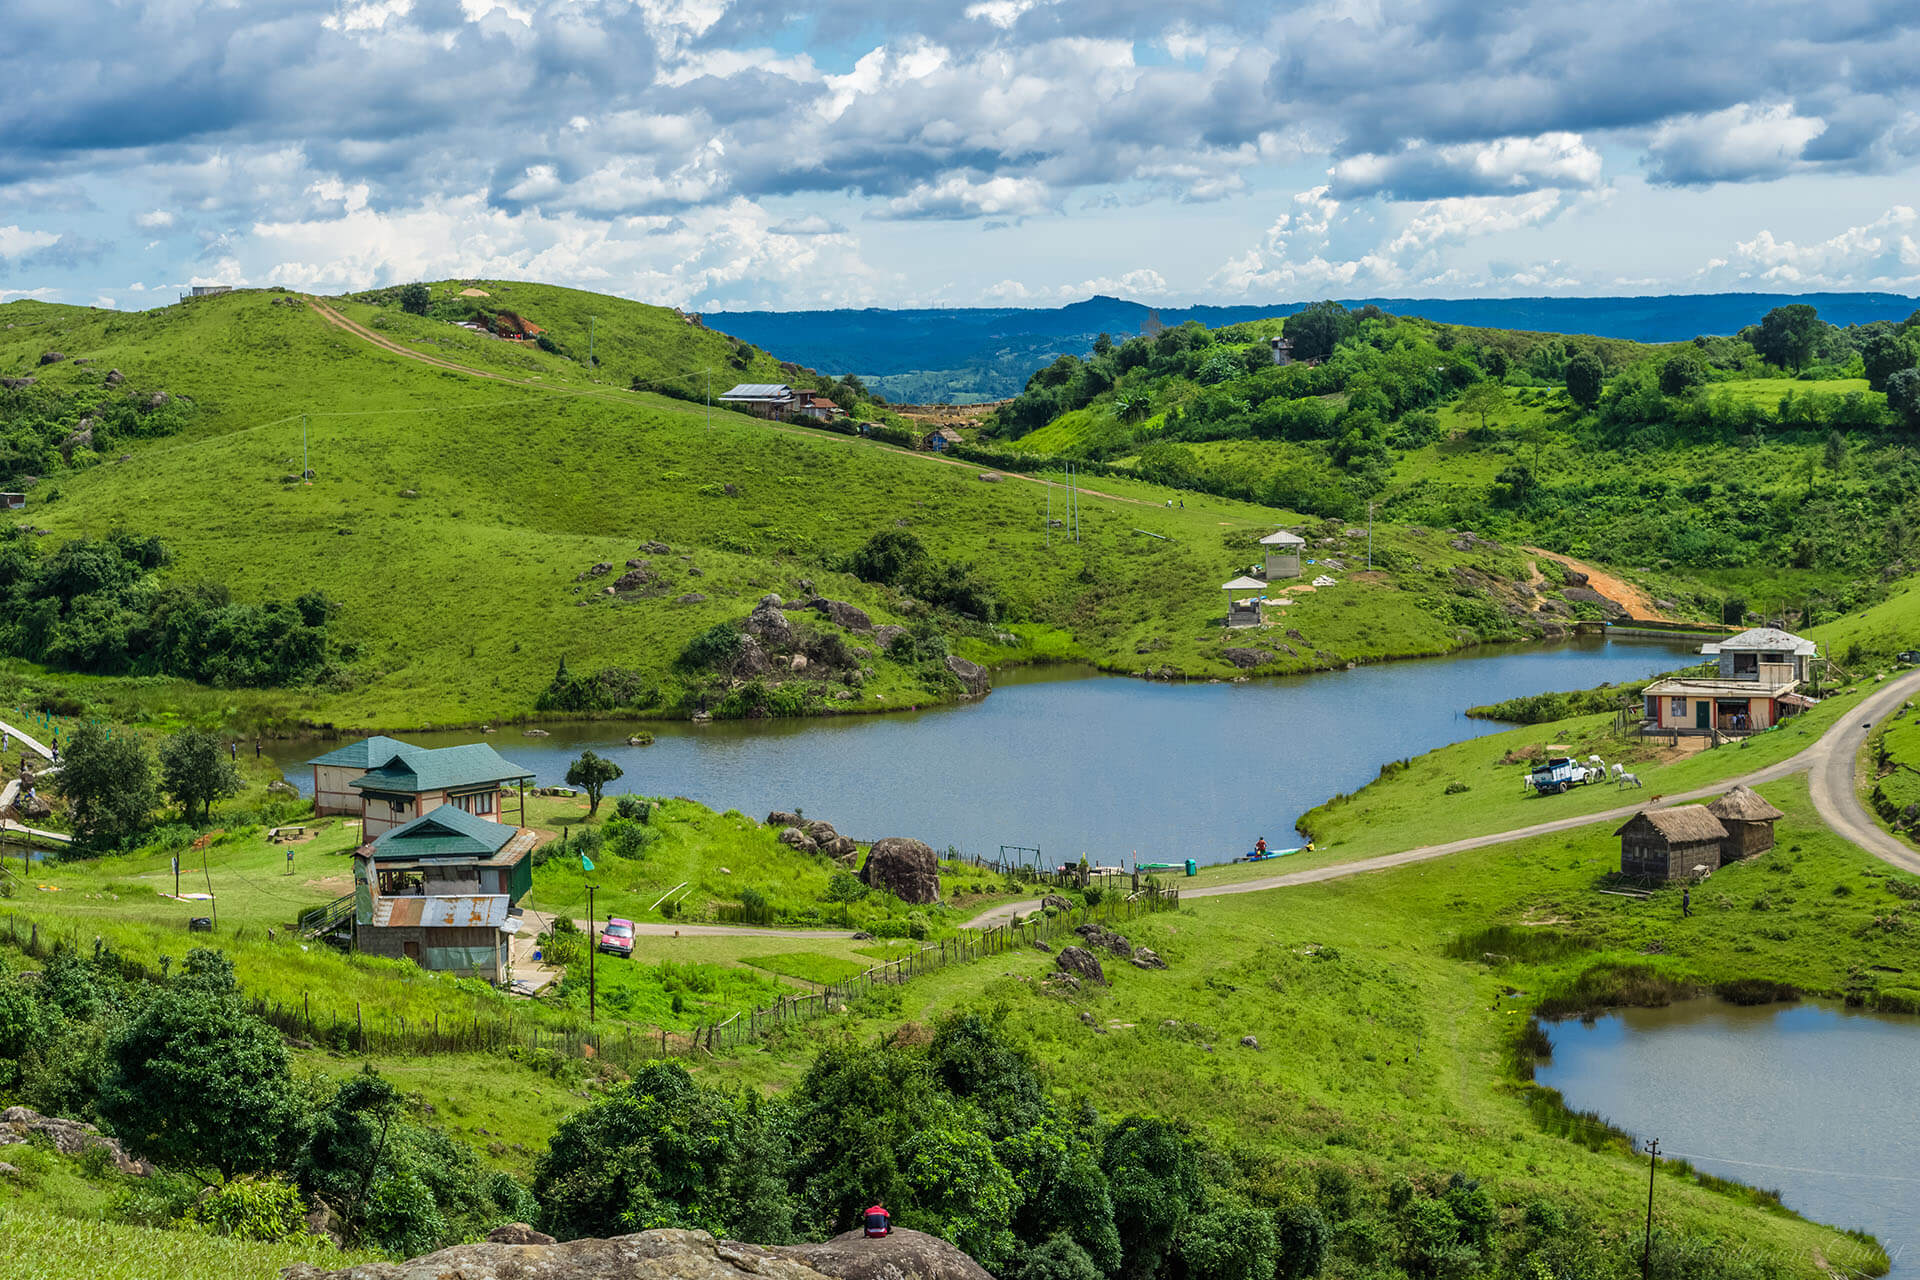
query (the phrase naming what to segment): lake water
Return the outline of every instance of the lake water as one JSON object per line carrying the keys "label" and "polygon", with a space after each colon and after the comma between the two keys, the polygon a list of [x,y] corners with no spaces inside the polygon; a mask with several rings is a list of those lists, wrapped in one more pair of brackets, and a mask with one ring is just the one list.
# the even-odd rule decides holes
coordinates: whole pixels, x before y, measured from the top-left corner
{"label": "lake water", "polygon": [[1573,1110],[1593,1111],[1640,1139],[1658,1138],[1662,1154],[1683,1157],[1704,1172],[1779,1191],[1788,1207],[1820,1223],[1869,1231],[1887,1248],[1897,1276],[1920,1276],[1920,1047],[1920,1019],[1810,1004],[1745,1008],[1699,999],[1662,1009],[1633,1009],[1584,1024],[1569,1022],[1549,1027],[1555,1056],[1536,1070],[1536,1080],[1560,1091]]}
{"label": "lake water", "polygon": [[[1229,861],[1264,835],[1275,848],[1290,845],[1295,821],[1307,809],[1376,777],[1380,764],[1505,727],[1465,716],[1465,708],[1514,696],[1634,680],[1684,664],[1698,648],[1654,640],[1596,638],[1528,648],[1489,647],[1458,655],[1241,684],[1173,684],[1095,674],[1084,668],[1041,668],[1003,673],[990,696],[973,704],[880,716],[643,726],[659,740],[645,749],[626,746],[630,726],[608,722],[553,726],[550,738],[528,738],[508,728],[485,739],[544,783],[562,783],[568,762],[589,746],[626,770],[614,789],[686,797],[755,816],[796,806],[862,840],[900,834],[993,857],[1002,845],[1039,848],[1048,864],[1087,855],[1093,861]],[[303,764],[330,744],[309,741],[276,744],[275,754],[293,784],[310,791],[312,774]],[[429,747],[483,739],[471,732],[409,734],[405,739]]]}

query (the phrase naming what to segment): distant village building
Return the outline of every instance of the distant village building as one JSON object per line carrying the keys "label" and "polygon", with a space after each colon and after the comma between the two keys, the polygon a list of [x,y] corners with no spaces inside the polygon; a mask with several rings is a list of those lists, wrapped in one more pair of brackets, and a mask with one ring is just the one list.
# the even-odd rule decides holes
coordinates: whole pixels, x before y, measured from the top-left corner
{"label": "distant village building", "polygon": [[426,969],[504,982],[511,939],[520,924],[510,910],[532,887],[531,853],[537,835],[530,829],[496,823],[447,803],[362,845],[354,854],[354,947],[367,954],[409,959]]}
{"label": "distant village building", "polygon": [[795,393],[792,411],[794,417],[826,422],[846,416],[846,411],[828,397],[825,393],[811,390],[803,390]]}
{"label": "distant village building", "polygon": [[1816,704],[1816,700],[1798,692],[1800,684],[1810,678],[1818,647],[1811,641],[1772,627],[1759,627],[1702,647],[1702,654],[1717,659],[1718,672],[1708,677],[1679,677],[1658,681],[1646,687],[1643,732],[1655,733],[1704,734],[1717,732],[1736,736],[1765,729]]}
{"label": "distant village building", "polygon": [[1768,851],[1774,847],[1774,823],[1785,815],[1747,786],[1738,786],[1706,807],[1729,833],[1721,845],[1721,860],[1723,864]]}
{"label": "distant village building", "polygon": [[1721,848],[1730,833],[1706,806],[1689,805],[1639,812],[1614,833],[1621,839],[1621,872],[1626,876],[1659,881],[1688,878],[1716,870],[1721,864]]}
{"label": "distant village building", "polygon": [[1293,362],[1291,340],[1283,336],[1276,336],[1269,339],[1273,365],[1286,366]]}
{"label": "distant village building", "polygon": [[428,750],[387,737],[372,737],[343,747],[308,762],[313,769],[316,814],[347,814],[361,817],[363,838],[372,839],[446,804],[493,822],[502,816],[503,787],[519,799],[519,819],[524,823],[524,783],[533,779],[533,772],[503,759],[489,744],[473,744]]}
{"label": "distant village building", "polygon": [[1265,576],[1269,582],[1279,579],[1299,577],[1301,570],[1300,553],[1305,544],[1305,538],[1284,529],[1260,539],[1265,552]]}
{"label": "distant village building", "polygon": [[784,421],[792,417],[795,401],[795,394],[791,386],[784,384],[738,384],[718,397],[720,403],[767,420]]}
{"label": "distant village building", "polygon": [[963,437],[958,430],[950,426],[942,426],[926,434],[924,443],[928,449],[942,453],[952,446],[963,443]]}
{"label": "distant village building", "polygon": [[0,509],[11,510],[19,510],[25,508],[25,493],[11,492],[0,493]]}
{"label": "distant village building", "polygon": [[180,295],[181,301],[188,301],[198,298],[222,295],[233,291],[233,286],[224,284],[200,285],[191,286],[188,293]]}

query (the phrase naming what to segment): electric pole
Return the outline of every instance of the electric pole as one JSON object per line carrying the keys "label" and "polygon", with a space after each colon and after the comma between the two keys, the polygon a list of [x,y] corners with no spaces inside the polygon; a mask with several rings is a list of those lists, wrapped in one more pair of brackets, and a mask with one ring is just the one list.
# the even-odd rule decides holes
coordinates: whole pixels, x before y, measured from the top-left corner
{"label": "electric pole", "polygon": [[308,443],[308,414],[302,413],[302,470],[301,477],[303,485],[310,484],[310,467]]}
{"label": "electric pole", "polygon": [[707,367],[705,371],[706,377],[706,426],[710,430],[712,425],[711,418],[712,395],[711,390],[711,367]]}
{"label": "electric pole", "polygon": [[590,315],[589,348],[588,365],[593,368],[596,364],[594,353],[594,340],[595,326],[597,322],[597,316]]}
{"label": "electric pole", "polygon": [[1369,501],[1368,507],[1369,513],[1367,565],[1370,571],[1372,567],[1373,545],[1373,527],[1375,503]]}
{"label": "electric pole", "polygon": [[594,972],[594,961],[597,945],[593,927],[593,900],[594,886],[587,884],[588,921],[587,942],[589,949],[589,1022],[595,1021],[595,998],[596,992]]}
{"label": "electric pole", "polygon": [[1657,1168],[1657,1159],[1659,1148],[1658,1140],[1654,1139],[1649,1141],[1649,1187],[1643,1255],[1643,1280],[1650,1280],[1651,1272],[1651,1234],[1654,1198],[1654,1181]]}

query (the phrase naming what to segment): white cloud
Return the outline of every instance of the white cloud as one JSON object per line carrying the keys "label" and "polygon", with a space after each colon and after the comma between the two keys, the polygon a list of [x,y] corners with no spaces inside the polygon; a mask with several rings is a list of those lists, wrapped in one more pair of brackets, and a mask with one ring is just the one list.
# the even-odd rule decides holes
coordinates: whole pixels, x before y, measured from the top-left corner
{"label": "white cloud", "polygon": [[1678,186],[1775,178],[1797,167],[1809,143],[1825,131],[1827,123],[1819,117],[1799,116],[1790,102],[1765,105],[1744,103],[1709,113],[1679,117],[1660,124],[1649,145],[1646,164],[1652,181]]}
{"label": "white cloud", "polygon": [[171,211],[164,209],[157,209],[135,215],[134,222],[137,227],[147,230],[162,230],[173,227],[176,217]]}
{"label": "white cloud", "polygon": [[1050,206],[1050,192],[1046,184],[1034,178],[993,177],[976,179],[963,174],[952,174],[934,183],[918,184],[906,194],[886,202],[885,217],[896,219],[958,219],[980,217],[1017,217],[1045,212]]}
{"label": "white cloud", "polygon": [[1329,171],[1332,190],[1346,199],[1380,194],[1391,199],[1416,200],[1459,194],[1498,194],[1546,188],[1588,188],[1600,183],[1603,157],[1579,133],[1557,131],[1530,137],[1503,137],[1480,143],[1432,146],[1416,141],[1391,154],[1361,154],[1337,161]]}
{"label": "white cloud", "polygon": [[[19,258],[29,253],[55,245],[60,239],[59,233],[25,230],[16,225],[0,226],[0,258]],[[33,296],[15,294],[12,296]]]}
{"label": "white cloud", "polygon": [[1562,195],[1557,191],[1548,190],[1507,197],[1482,196],[1460,197],[1431,201],[1421,207],[1387,246],[1387,253],[1398,255],[1411,250],[1427,250],[1440,242],[1465,240],[1471,237],[1514,232],[1541,224],[1561,210]]}
{"label": "white cloud", "polygon": [[1711,259],[1700,275],[1713,284],[1754,283],[1786,290],[1834,288],[1868,288],[1906,291],[1920,284],[1920,215],[1910,206],[1895,206],[1871,222],[1849,227],[1826,240],[1804,243],[1781,239],[1764,229],[1750,240],[1738,242],[1726,257]]}

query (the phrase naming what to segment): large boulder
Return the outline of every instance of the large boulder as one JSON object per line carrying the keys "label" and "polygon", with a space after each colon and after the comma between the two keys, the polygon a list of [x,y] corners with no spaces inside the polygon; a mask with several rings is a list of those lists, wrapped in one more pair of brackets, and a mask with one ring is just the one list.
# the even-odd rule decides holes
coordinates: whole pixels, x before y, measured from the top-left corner
{"label": "large boulder", "polygon": [[990,688],[986,669],[970,661],[955,655],[948,655],[945,659],[946,668],[958,678],[970,696],[977,697],[984,696]]}
{"label": "large boulder", "polygon": [[802,820],[799,815],[784,811],[771,811],[765,820],[767,825],[781,827],[797,826],[801,824]]}
{"label": "large boulder", "polygon": [[807,833],[798,827],[790,826],[781,831],[777,837],[778,841],[803,853],[812,853],[817,851],[818,845]]}
{"label": "large boulder", "polygon": [[818,1244],[770,1247],[720,1240],[700,1231],[660,1229],[606,1239],[587,1238],[559,1243],[530,1239],[525,1243],[494,1241],[458,1245],[404,1262],[374,1262],[332,1271],[301,1262],[283,1269],[283,1280],[991,1280],[988,1273],[953,1244],[903,1228],[884,1238],[868,1241],[857,1230]]}
{"label": "large boulder", "polygon": [[837,838],[839,834],[832,824],[823,820],[814,820],[805,824],[806,833],[819,845],[823,847]]}
{"label": "large boulder", "polygon": [[1064,972],[1083,980],[1106,986],[1105,975],[1098,959],[1088,951],[1078,946],[1065,946],[1056,957],[1056,965]]}
{"label": "large boulder", "polygon": [[1084,939],[1089,948],[1101,948],[1121,958],[1131,958],[1135,951],[1130,941],[1123,936],[1113,932],[1096,923],[1089,922],[1076,928],[1074,932]]}
{"label": "large boulder", "polygon": [[1222,650],[1222,657],[1236,667],[1244,669],[1256,667],[1276,661],[1276,655],[1269,650],[1257,648],[1233,647]]}
{"label": "large boulder", "polygon": [[922,841],[900,837],[888,837],[874,842],[859,874],[862,881],[873,887],[886,889],[906,903],[929,904],[939,901],[936,851]]}
{"label": "large boulder", "polygon": [[770,650],[791,649],[795,638],[793,627],[779,605],[777,596],[769,596],[756,606],[745,622],[744,629]]}
{"label": "large boulder", "polygon": [[131,1157],[115,1139],[105,1136],[91,1123],[44,1115],[24,1106],[12,1106],[0,1113],[0,1146],[27,1144],[34,1137],[42,1138],[63,1156],[77,1156],[90,1149],[99,1148],[106,1152],[109,1160],[120,1173],[136,1177],[150,1176],[155,1170],[151,1163]]}
{"label": "large boulder", "polygon": [[822,611],[829,620],[849,630],[862,633],[872,631],[873,625],[869,615],[858,607],[846,602],[825,599],[822,603]]}
{"label": "large boulder", "polygon": [[830,840],[821,844],[818,851],[844,866],[851,867],[857,856],[859,846],[850,836],[836,835]]}
{"label": "large boulder", "polygon": [[896,641],[908,635],[908,630],[903,626],[892,624],[882,624],[874,628],[874,637],[879,649],[883,652],[890,650]]}

